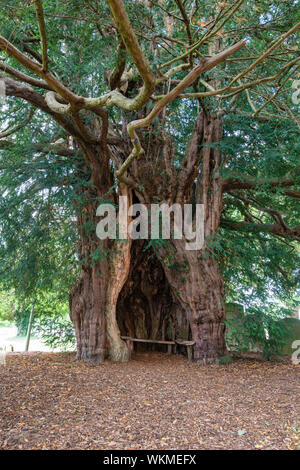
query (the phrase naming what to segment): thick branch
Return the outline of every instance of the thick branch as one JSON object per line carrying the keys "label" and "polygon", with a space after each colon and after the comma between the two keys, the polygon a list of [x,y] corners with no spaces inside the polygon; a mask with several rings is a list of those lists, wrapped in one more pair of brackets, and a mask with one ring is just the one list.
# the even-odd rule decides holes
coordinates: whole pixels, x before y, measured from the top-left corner
{"label": "thick branch", "polygon": [[50,109],[51,109],[55,112],[61,114],[67,114],[69,113],[71,109],[71,105],[69,104],[63,104],[57,101],[56,96],[58,95],[54,92],[52,91],[48,91],[45,96],[45,100]]}
{"label": "thick branch", "polygon": [[277,187],[281,188],[295,185],[295,178],[290,176],[284,178],[262,179],[256,179],[252,177],[248,176],[238,175],[240,176],[234,176],[223,180],[222,187],[223,192],[228,192],[233,190],[250,189],[260,188],[263,186],[268,186],[272,188]]}
{"label": "thick branch", "polygon": [[19,80],[42,89],[51,90],[51,87],[45,81],[36,79],[28,75],[23,73],[18,70],[3,63],[0,63],[0,70],[1,70],[14,77]]}
{"label": "thick branch", "polygon": [[273,220],[281,225],[284,229],[288,229],[288,228],[285,222],[281,213],[277,210],[272,208],[266,207],[262,207],[261,205],[258,201],[251,197],[246,197],[235,194],[230,193],[233,197],[237,199],[243,203],[240,208],[247,211],[250,218],[254,217],[246,208],[250,208],[251,206],[257,209],[262,212],[268,213],[273,219]]}
{"label": "thick branch", "polygon": [[34,109],[31,109],[26,118],[17,125],[0,133],[0,139],[7,137],[11,135],[27,125],[27,124],[31,119],[33,115],[35,110]]}
{"label": "thick branch", "polygon": [[228,229],[238,231],[244,231],[246,230],[254,233],[265,232],[273,234],[284,238],[288,238],[294,240],[300,241],[300,225],[296,227],[292,228],[288,227],[284,227],[280,224],[255,224],[248,222],[238,222],[230,221],[225,219],[221,219],[221,226]]}
{"label": "thick branch", "polygon": [[109,77],[109,85],[111,90],[113,90],[117,88],[119,88],[122,75],[125,70],[126,62],[126,48],[124,43],[122,39],[121,39],[117,49],[116,63],[114,69]]}
{"label": "thick branch", "polygon": [[35,0],[36,12],[37,17],[38,21],[40,35],[41,39],[42,57],[42,66],[43,72],[47,72],[48,68],[47,42],[46,30],[43,11],[42,2],[41,0]]}
{"label": "thick branch", "polygon": [[59,81],[54,75],[47,71],[43,71],[43,69],[40,64],[30,59],[20,51],[2,36],[0,36],[0,49],[4,50],[5,52],[16,60],[22,65],[46,81],[51,89],[56,91],[62,98],[76,106],[80,106],[84,102],[83,98],[75,94]]}
{"label": "thick branch", "polygon": [[195,178],[195,174],[197,173],[201,157],[200,147],[203,141],[204,123],[204,113],[203,111],[198,114],[192,134],[189,140],[183,160],[181,166],[179,177],[179,184],[177,194],[177,201],[183,201],[183,196],[186,192],[187,188],[191,187]]}
{"label": "thick branch", "polygon": [[122,37],[128,51],[144,82],[145,91],[150,97],[154,90],[155,82],[156,81],[150,66],[141,49],[136,38],[136,36],[133,30],[128,16],[126,12],[122,0],[107,0],[118,29]]}
{"label": "thick branch", "polygon": [[159,101],[156,104],[153,109],[145,118],[128,123],[127,129],[133,145],[133,150],[116,174],[119,179],[124,173],[136,157],[140,157],[144,153],[139,139],[136,133],[136,129],[149,126],[155,118],[167,104],[174,100],[182,91],[191,85],[200,74],[214,67],[220,63],[225,61],[227,57],[245,46],[246,42],[244,41],[240,41],[223,51],[208,59],[204,58],[200,62],[180,83]]}
{"label": "thick branch", "polygon": [[[220,98],[227,98],[232,96],[235,94],[248,89],[248,88],[253,87],[260,84],[269,82],[275,80],[280,77],[285,70],[288,69],[298,62],[300,61],[299,56],[288,63],[278,72],[272,76],[266,77],[261,78],[253,81],[244,83],[232,88],[231,83],[223,88],[217,90],[213,89],[211,91],[207,92],[186,93],[178,96],[181,98],[197,98],[224,95]],[[230,90],[230,94],[225,95],[224,93],[228,92]],[[161,98],[159,97],[155,97],[156,100]]]}
{"label": "thick branch", "polygon": [[30,103],[37,108],[41,109],[43,111],[48,114],[64,128],[68,133],[76,138],[80,141],[81,139],[80,135],[76,129],[68,118],[58,113],[55,113],[47,104],[43,97],[29,86],[25,84],[16,81],[6,76],[2,76],[4,77],[0,77],[5,83],[6,91],[6,96],[14,96],[22,99]]}
{"label": "thick branch", "polygon": [[185,9],[181,1],[182,0],[176,0],[176,2],[181,13],[183,20],[185,24],[188,38],[190,45],[192,42],[192,36],[190,28],[190,22]]}

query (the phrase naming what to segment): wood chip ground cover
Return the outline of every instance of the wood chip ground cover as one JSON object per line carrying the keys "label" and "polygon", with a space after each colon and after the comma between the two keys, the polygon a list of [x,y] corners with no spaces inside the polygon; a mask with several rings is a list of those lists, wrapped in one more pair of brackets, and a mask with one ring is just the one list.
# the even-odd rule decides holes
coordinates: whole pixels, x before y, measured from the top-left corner
{"label": "wood chip ground cover", "polygon": [[237,360],[221,366],[190,363],[183,357],[152,352],[135,354],[130,362],[125,364],[107,362],[98,365],[76,361],[74,354],[39,353],[31,354],[8,354],[5,366],[0,365],[0,449],[197,449],[298,449],[300,444],[299,382],[299,367],[289,362],[263,362],[255,360]]}

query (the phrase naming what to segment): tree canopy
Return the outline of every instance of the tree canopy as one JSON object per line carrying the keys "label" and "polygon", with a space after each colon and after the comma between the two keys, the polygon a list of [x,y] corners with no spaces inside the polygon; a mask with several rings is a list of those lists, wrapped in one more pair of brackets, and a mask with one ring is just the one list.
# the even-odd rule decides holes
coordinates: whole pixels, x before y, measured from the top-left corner
{"label": "tree canopy", "polygon": [[[294,100],[299,73],[299,5],[293,0],[228,1],[218,2],[190,0],[108,1],[1,1],[0,80],[2,95],[0,145],[0,280],[6,288],[14,287],[20,296],[30,297],[38,291],[60,291],[66,293],[78,275],[81,261],[78,245],[78,224],[75,217],[86,207],[82,189],[91,186],[89,171],[82,162],[86,146],[99,144],[109,158],[114,184],[122,182],[134,188],[136,183],[130,171],[133,165],[142,166],[152,136],[167,133],[172,137],[175,149],[171,167],[181,169],[186,167],[186,150],[199,111],[220,116],[223,123],[223,138],[209,145],[221,152],[222,208],[220,227],[208,241],[225,276],[227,299],[257,306],[275,311],[284,307],[294,308],[293,301],[298,278],[300,228],[299,221],[299,149],[299,103]],[[128,153],[122,160],[114,158],[112,149],[125,141]],[[95,115],[102,122],[100,128],[92,127]],[[200,163],[198,174],[193,175],[195,182],[203,170]],[[156,171],[154,154],[152,171]]]}

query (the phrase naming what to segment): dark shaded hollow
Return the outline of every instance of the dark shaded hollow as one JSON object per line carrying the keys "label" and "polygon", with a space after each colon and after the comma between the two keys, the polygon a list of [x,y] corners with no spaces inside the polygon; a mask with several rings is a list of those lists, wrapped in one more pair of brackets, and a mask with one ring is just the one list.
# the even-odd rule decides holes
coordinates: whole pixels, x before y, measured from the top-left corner
{"label": "dark shaded hollow", "polygon": [[[137,240],[133,242],[131,250],[131,265],[128,277],[120,293],[117,304],[117,321],[122,336],[128,336],[141,339],[164,340],[169,340],[173,341],[178,338],[187,339],[191,339],[191,333],[189,325],[184,313],[178,304],[174,299],[168,282],[160,262],[155,255],[152,248],[145,249],[147,242],[143,240]],[[134,343],[134,350],[139,352],[146,351],[152,351],[167,352],[167,345],[162,344]],[[177,347],[177,351],[186,354],[185,348]],[[175,348],[171,349],[175,352]]]}

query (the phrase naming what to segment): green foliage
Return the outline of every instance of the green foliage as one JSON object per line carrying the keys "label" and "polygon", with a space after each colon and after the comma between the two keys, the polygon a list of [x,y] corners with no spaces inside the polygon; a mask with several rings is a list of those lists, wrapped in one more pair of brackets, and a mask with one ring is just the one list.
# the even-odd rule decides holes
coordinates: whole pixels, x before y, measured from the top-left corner
{"label": "green foliage", "polygon": [[[40,296],[38,296],[34,304],[35,320],[33,330],[44,339],[43,333],[45,330],[45,336],[47,331],[52,325],[53,333],[57,335],[60,330],[62,335],[61,340],[61,344],[71,341],[72,334],[70,328],[71,323],[69,317],[69,307],[64,295],[60,295],[54,292],[50,292]],[[59,338],[55,341],[59,344]]]}
{"label": "green foliage", "polygon": [[236,116],[227,115],[225,127],[225,136],[221,143],[221,151],[226,163],[223,167],[222,174],[225,179],[238,173],[240,181],[249,181],[249,174],[253,179],[254,184],[252,188],[238,192],[231,192],[224,195],[222,219],[238,222],[248,221],[248,226],[233,230],[225,225],[218,231],[212,243],[213,247],[222,267],[226,281],[227,301],[242,303],[245,307],[252,306],[259,309],[263,313],[271,309],[279,315],[291,314],[297,306],[296,293],[299,286],[299,244],[277,236],[263,229],[256,229],[260,225],[270,225],[276,223],[268,210],[272,208],[280,212],[289,226],[297,226],[299,222],[299,199],[285,196],[285,188],[268,184],[261,184],[262,179],[266,181],[282,177],[290,177],[294,181],[296,188],[300,181],[300,173],[298,167],[300,137],[299,130],[293,123],[281,121],[275,119],[257,123],[251,118],[245,117],[241,119]]}
{"label": "green foliage", "polygon": [[[75,343],[74,330],[73,326],[69,318],[68,311],[68,305],[65,300],[64,295],[59,295],[54,292],[43,293],[37,294],[33,303],[33,314],[32,332],[35,336],[40,337],[44,343],[52,348],[68,349],[72,349]],[[26,335],[30,313],[32,305],[24,300],[22,304],[19,302],[15,312],[15,323],[18,329],[18,335],[22,336]]]}
{"label": "green foliage", "polygon": [[227,355],[222,357],[219,360],[219,365],[225,365],[230,363],[232,359],[231,356]]}
{"label": "green foliage", "polygon": [[34,333],[41,338],[46,345],[54,349],[57,348],[67,350],[73,350],[75,346],[75,339],[74,328],[72,323],[68,317],[62,316],[54,316],[50,317],[41,315],[40,317],[36,319],[34,327]]}
{"label": "green foliage", "polygon": [[9,323],[13,321],[14,316],[15,304],[15,299],[12,292],[4,292],[0,291],[0,321]]}
{"label": "green foliage", "polygon": [[22,309],[20,305],[16,310],[14,316],[14,321],[17,328],[17,335],[20,336],[25,336],[27,332],[29,320],[30,312],[30,307],[28,306],[29,307]]}
{"label": "green foliage", "polygon": [[246,314],[225,322],[229,332],[227,335],[227,346],[234,352],[239,354],[255,348],[262,352],[264,358],[269,360],[280,355],[283,347],[286,343],[289,337],[289,328],[283,318],[279,318],[273,315],[269,312],[264,312],[259,309],[253,307],[248,309]]}

